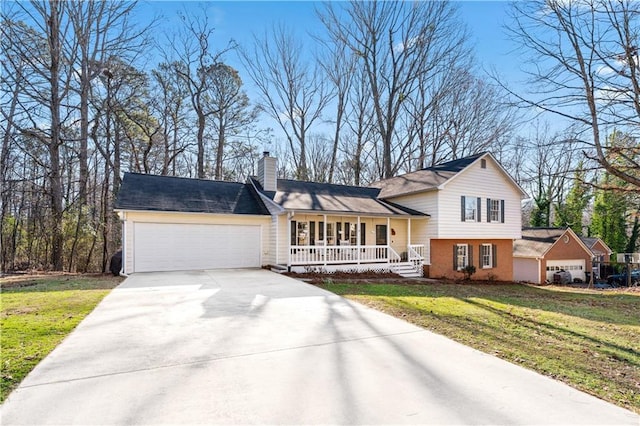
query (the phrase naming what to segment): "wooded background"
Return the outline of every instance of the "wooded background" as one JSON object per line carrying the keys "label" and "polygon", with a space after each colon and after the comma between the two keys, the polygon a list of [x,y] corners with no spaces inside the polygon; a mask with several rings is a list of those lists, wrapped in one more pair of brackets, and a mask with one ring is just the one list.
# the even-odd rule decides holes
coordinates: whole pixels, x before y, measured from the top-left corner
{"label": "wooded background", "polygon": [[[520,57],[531,78],[525,94],[503,84],[498,72],[484,73],[475,60],[467,32],[453,2],[348,2],[319,5],[317,15],[326,31],[313,35],[313,50],[282,24],[276,24],[246,45],[218,39],[204,9],[184,8],[179,27],[170,33],[153,31],[157,22],[135,23],[136,1],[51,1],[14,2],[3,6],[1,22],[2,55],[1,106],[2,113],[0,250],[2,271],[41,269],[76,271],[106,271],[110,256],[120,248],[120,224],[112,208],[124,171],[242,182],[254,172],[263,148],[270,147],[278,157],[280,177],[359,185],[484,151],[491,151],[532,198],[522,206],[525,226],[570,226],[580,234],[600,236],[617,252],[637,252],[640,209],[640,104],[639,39],[640,1],[537,1],[515,4],[511,10],[511,22],[506,31],[522,45]],[[552,131],[544,117],[560,117],[567,126]],[[227,64],[231,54],[240,59],[242,71]],[[279,128],[264,128],[263,117],[270,117]],[[256,91],[249,98],[243,80],[250,81]],[[150,51],[157,60],[148,66]]]}

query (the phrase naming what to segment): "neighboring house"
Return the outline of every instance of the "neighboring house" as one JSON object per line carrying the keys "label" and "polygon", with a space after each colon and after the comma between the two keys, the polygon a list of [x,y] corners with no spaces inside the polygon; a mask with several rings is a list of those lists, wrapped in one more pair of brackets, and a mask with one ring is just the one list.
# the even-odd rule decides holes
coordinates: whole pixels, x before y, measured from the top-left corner
{"label": "neighboring house", "polygon": [[595,238],[587,238],[578,236],[571,228],[524,228],[522,232],[522,238],[514,242],[513,250],[514,264],[514,280],[539,284],[547,281],[552,282],[554,273],[563,270],[569,272],[574,280],[586,281],[589,277],[588,272],[596,271],[596,279],[600,268],[594,268],[594,260],[598,263],[608,260],[611,251],[602,240]]}
{"label": "neighboring house", "polygon": [[258,163],[258,176],[250,178],[245,184],[125,173],[115,208],[123,222],[123,273],[148,271],[270,266],[277,269],[304,271],[367,270],[394,271],[406,276],[420,276],[425,265],[430,277],[462,277],[460,270],[470,264],[477,266],[477,274],[473,277],[510,281],[513,276],[512,241],[521,237],[520,201],[524,193],[491,154],[485,153],[453,161],[363,187],[276,179],[277,160],[267,154]]}

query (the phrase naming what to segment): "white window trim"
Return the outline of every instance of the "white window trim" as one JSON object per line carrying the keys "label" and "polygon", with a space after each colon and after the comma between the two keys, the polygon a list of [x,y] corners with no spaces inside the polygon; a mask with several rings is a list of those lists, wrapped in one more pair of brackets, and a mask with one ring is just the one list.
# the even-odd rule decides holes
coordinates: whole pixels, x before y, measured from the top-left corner
{"label": "white window trim", "polygon": [[[491,222],[501,222],[501,213],[502,215],[501,208],[501,200],[497,199],[491,199],[491,210],[489,213],[491,218]],[[494,209],[494,206],[498,207]],[[494,215],[495,212],[495,217]]]}
{"label": "white window trim", "polygon": [[309,234],[310,230],[309,221],[298,221],[296,224],[297,229],[296,230],[296,245],[301,246],[305,246],[310,244],[310,236]]}
{"label": "white window trim", "polygon": [[[476,197],[465,196],[465,222],[477,222],[478,218],[477,199]],[[469,217],[469,212],[472,210],[467,207],[472,204],[473,206],[473,217]]]}
{"label": "white window trim", "polygon": [[[468,266],[469,264],[469,248],[468,244],[456,244],[456,257],[457,269],[458,271],[462,270]],[[464,247],[464,254],[460,254],[460,249]]]}
{"label": "white window trim", "polygon": [[[482,244],[481,247],[480,253],[480,257],[481,265],[482,269],[489,269],[493,268],[493,248],[492,244]],[[485,259],[488,255],[488,263],[489,264],[485,263]],[[484,251],[487,250],[486,252]]]}

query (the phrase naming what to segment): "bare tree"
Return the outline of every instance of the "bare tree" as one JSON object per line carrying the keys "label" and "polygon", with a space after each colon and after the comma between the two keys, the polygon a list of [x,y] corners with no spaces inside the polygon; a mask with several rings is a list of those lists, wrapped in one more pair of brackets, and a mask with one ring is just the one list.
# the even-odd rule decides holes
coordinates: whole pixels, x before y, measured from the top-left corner
{"label": "bare tree", "polygon": [[188,136],[190,127],[187,123],[186,101],[188,103],[188,89],[176,71],[177,64],[160,63],[151,73],[154,86],[151,91],[161,96],[151,96],[150,104],[154,109],[162,127],[164,155],[163,154],[161,175],[176,175],[179,158],[189,147]]}
{"label": "bare tree", "polygon": [[348,112],[349,95],[354,77],[355,65],[355,60],[354,56],[343,43],[334,41],[321,41],[326,49],[325,55],[318,60],[333,88],[335,107],[335,125],[332,145],[331,160],[328,169],[328,175],[327,179],[329,183],[333,182],[338,159],[338,150],[343,128],[348,117]]}
{"label": "bare tree", "polygon": [[201,15],[188,15],[184,13],[180,15],[184,25],[181,33],[179,42],[171,41],[172,50],[178,61],[171,61],[168,57],[166,62],[174,62],[176,71],[184,81],[189,92],[191,105],[196,115],[197,129],[196,139],[197,147],[197,178],[205,178],[205,136],[208,117],[216,112],[208,102],[207,91],[210,86],[210,77],[208,71],[213,66],[221,62],[223,54],[235,48],[235,42],[231,41],[221,50],[215,51],[212,46],[212,41],[214,29],[209,22],[207,13],[204,9]]}
{"label": "bare tree", "polygon": [[224,153],[228,137],[241,132],[257,118],[258,110],[250,107],[248,97],[242,88],[243,83],[236,69],[222,63],[218,63],[213,65],[206,70],[210,79],[210,86],[208,92],[209,103],[214,111],[212,115],[213,127],[217,134],[215,152],[215,165],[214,178],[221,181],[224,177],[223,168]]}
{"label": "bare tree", "polygon": [[554,215],[553,206],[561,203],[572,173],[576,167],[577,142],[571,135],[561,134],[551,134],[548,125],[537,124],[533,134],[526,143],[526,150],[523,154],[531,160],[523,167],[521,183],[532,196],[534,205],[531,221],[531,225],[548,227],[553,223]]}
{"label": "bare tree", "polygon": [[[19,74],[22,78],[20,86],[23,90],[19,95],[20,112],[14,116],[28,119],[23,123],[13,121],[12,125],[17,130],[46,148],[48,156],[46,164],[47,176],[47,192],[49,200],[51,245],[50,258],[51,265],[54,270],[63,270],[63,184],[61,170],[61,149],[64,143],[63,134],[63,122],[65,111],[65,100],[68,96],[73,73],[70,63],[64,55],[65,37],[69,30],[68,23],[65,18],[63,2],[53,0],[39,2],[17,3],[17,7],[33,22],[36,28],[30,28],[5,18],[3,22],[3,34],[11,39],[11,53],[5,56],[11,63],[11,69],[23,68]],[[46,126],[41,125],[43,121],[47,122]]]}
{"label": "bare tree", "polygon": [[[365,2],[353,1],[339,11],[329,2],[321,18],[332,38],[342,43],[357,56],[359,65],[365,69],[376,120],[376,130],[379,134],[383,149],[382,158],[382,177],[392,177],[394,172],[393,148],[403,104],[414,92],[420,79],[433,75],[442,68],[443,61],[454,62],[466,54],[465,43],[466,35],[464,27],[456,19],[455,9],[447,2],[383,2],[379,1]],[[404,151],[407,146],[400,145]]]}
{"label": "bare tree", "polygon": [[88,178],[88,141],[90,121],[89,110],[90,95],[92,81],[109,65],[105,62],[109,56],[117,56],[123,61],[132,61],[148,44],[148,40],[145,34],[150,26],[138,30],[129,23],[129,17],[136,6],[136,2],[105,1],[93,2],[73,0],[65,3],[73,33],[70,36],[77,41],[77,52],[73,52],[78,71],[78,89],[80,114],[79,127],[80,131],[78,156],[79,162],[79,197],[81,206],[85,203],[87,190],[86,186]]}
{"label": "bare tree", "polygon": [[273,28],[260,39],[254,35],[252,47],[240,49],[240,57],[249,75],[260,93],[260,105],[279,125],[285,134],[291,151],[296,151],[297,155],[293,157],[296,179],[308,180],[308,170],[306,144],[308,132],[321,117],[322,112],[332,96],[316,63],[309,64],[304,61],[303,54],[305,47],[283,26]]}
{"label": "bare tree", "polygon": [[566,118],[576,126],[589,131],[590,137],[583,142],[596,153],[584,152],[589,158],[593,158],[608,172],[636,188],[640,187],[640,147],[622,148],[608,145],[603,129],[614,126],[623,131],[637,135],[640,122],[640,58],[638,54],[640,43],[640,2],[625,0],[540,0],[529,2],[516,2],[513,6],[512,15],[514,24],[507,29],[531,55],[528,69],[532,90],[530,94],[520,94],[512,92],[522,106],[532,107]]}

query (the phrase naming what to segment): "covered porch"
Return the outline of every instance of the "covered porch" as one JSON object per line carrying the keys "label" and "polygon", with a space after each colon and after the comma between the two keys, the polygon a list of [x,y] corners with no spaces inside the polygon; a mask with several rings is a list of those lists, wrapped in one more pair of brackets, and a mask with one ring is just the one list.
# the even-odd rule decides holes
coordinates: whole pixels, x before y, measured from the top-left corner
{"label": "covered porch", "polygon": [[430,265],[429,241],[426,235],[426,226],[427,218],[406,216],[388,217],[357,215],[347,215],[315,214],[303,212],[288,212],[286,216],[286,262],[287,270],[301,272],[319,270],[328,272],[337,271],[360,271],[369,270],[390,271],[409,276],[422,276],[423,265]]}

